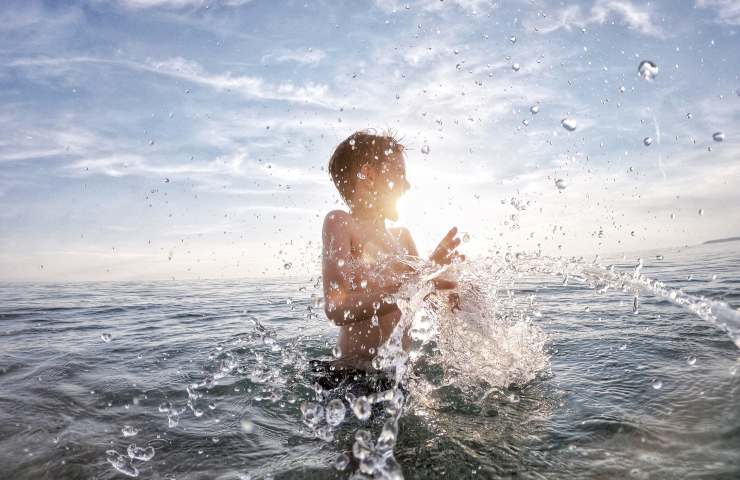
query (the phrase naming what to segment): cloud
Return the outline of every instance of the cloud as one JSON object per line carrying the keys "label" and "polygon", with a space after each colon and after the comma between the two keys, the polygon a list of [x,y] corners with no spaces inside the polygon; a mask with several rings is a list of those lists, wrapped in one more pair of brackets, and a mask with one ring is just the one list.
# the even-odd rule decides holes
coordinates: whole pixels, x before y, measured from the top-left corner
{"label": "cloud", "polygon": [[206,177],[233,177],[256,178],[275,182],[299,184],[326,183],[328,176],[296,167],[292,167],[272,162],[261,162],[250,159],[246,149],[242,148],[231,153],[218,156],[210,161],[200,162],[195,161],[176,163],[155,163],[148,157],[134,153],[113,153],[99,156],[82,158],[72,162],[66,166],[67,170],[75,175],[101,174],[113,177],[129,176],[133,175],[155,177],[191,177],[197,180]]}
{"label": "cloud", "polygon": [[696,7],[710,9],[715,11],[717,22],[732,25],[740,25],[740,2],[737,0],[696,0]]}
{"label": "cloud", "polygon": [[445,1],[435,0],[419,0],[413,1],[391,0],[375,0],[375,3],[378,8],[386,13],[394,13],[406,10],[439,11],[449,10],[451,6],[458,7],[467,12],[478,12],[486,8],[494,9],[496,4],[487,0],[449,0]]}
{"label": "cloud", "polygon": [[[96,145],[99,139],[94,133],[83,128],[73,127],[60,128],[57,126],[51,127],[47,125],[41,126],[33,125],[28,122],[19,120],[10,115],[0,116],[0,127],[3,133],[0,137],[0,162],[12,162],[27,161],[46,158],[76,156],[87,152]],[[69,121],[66,117],[63,121]],[[7,141],[3,136],[7,135]]]}
{"label": "cloud", "polygon": [[[66,8],[51,15],[42,7],[34,3],[29,2],[24,8],[13,8],[9,6],[0,10],[0,32],[17,32],[34,33],[30,37],[41,34],[48,34],[52,31],[58,33],[63,30],[71,28],[72,24],[79,23],[83,17],[79,8],[73,7]],[[34,38],[26,38],[30,41]]]}
{"label": "cloud", "polygon": [[316,65],[326,58],[326,53],[320,49],[309,48],[305,50],[294,50],[282,49],[270,54],[263,56],[262,63],[268,63],[272,62],[279,63],[295,63],[307,65]]}
{"label": "cloud", "polygon": [[162,8],[167,9],[201,8],[203,7],[208,8],[212,6],[235,7],[241,6],[252,2],[254,0],[217,0],[216,2],[204,0],[118,0],[118,4],[126,8],[135,10],[140,9]]}
{"label": "cloud", "polygon": [[142,62],[128,60],[100,58],[87,56],[77,56],[73,57],[44,57],[20,58],[9,62],[6,66],[42,69],[40,73],[55,76],[63,76],[72,69],[73,64],[100,64],[116,66],[175,78],[221,91],[233,91],[248,99],[269,100],[277,100],[321,106],[331,108],[339,102],[329,94],[329,87],[325,84],[308,83],[301,86],[289,82],[271,83],[259,77],[244,75],[235,75],[229,72],[215,74],[207,71],[198,63],[181,57],[174,57],[162,60],[149,60]]}
{"label": "cloud", "polygon": [[584,11],[580,5],[568,5],[559,10],[555,15],[554,23],[536,26],[540,32],[549,33],[562,29],[570,30],[574,27],[584,28],[591,24],[603,24],[615,17],[622,21],[629,28],[647,36],[661,38],[666,35],[655,22],[649,9],[635,4],[628,0],[596,0],[590,10]]}

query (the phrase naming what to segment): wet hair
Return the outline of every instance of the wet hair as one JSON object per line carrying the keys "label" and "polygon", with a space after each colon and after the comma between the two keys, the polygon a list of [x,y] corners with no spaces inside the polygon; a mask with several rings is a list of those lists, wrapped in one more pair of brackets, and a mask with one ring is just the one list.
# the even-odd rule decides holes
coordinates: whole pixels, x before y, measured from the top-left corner
{"label": "wet hair", "polygon": [[386,131],[379,135],[367,130],[355,132],[337,146],[329,162],[329,172],[333,181],[344,201],[349,205],[356,185],[361,167],[366,163],[372,166],[378,166],[388,157],[400,154],[404,151],[404,147],[395,136],[392,131]]}

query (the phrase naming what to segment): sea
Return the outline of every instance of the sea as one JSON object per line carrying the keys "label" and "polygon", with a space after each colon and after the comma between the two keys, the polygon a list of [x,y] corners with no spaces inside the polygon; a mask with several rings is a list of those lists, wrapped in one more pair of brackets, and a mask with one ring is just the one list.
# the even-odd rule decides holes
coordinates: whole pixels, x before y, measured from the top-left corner
{"label": "sea", "polygon": [[387,383],[358,392],[353,385],[369,382],[358,374],[334,389],[320,385],[340,353],[334,348],[337,329],[325,318],[320,278],[284,278],[137,282],[0,284],[0,479],[342,479],[346,478],[469,479],[739,479],[740,469],[740,241],[628,254],[614,258],[552,258],[506,251],[492,258],[471,260],[449,272],[461,278],[460,309],[450,308],[443,295],[430,295],[428,276],[420,275],[401,300],[405,323],[415,334],[411,354],[389,350],[378,353]]}

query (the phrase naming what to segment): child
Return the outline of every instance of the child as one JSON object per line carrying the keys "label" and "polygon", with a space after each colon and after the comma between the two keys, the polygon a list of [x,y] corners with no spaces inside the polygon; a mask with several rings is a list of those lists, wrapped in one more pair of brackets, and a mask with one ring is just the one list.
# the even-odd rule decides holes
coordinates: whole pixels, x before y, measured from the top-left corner
{"label": "child", "polygon": [[[391,295],[400,289],[403,274],[410,269],[398,260],[403,256],[418,256],[415,244],[408,230],[404,228],[386,228],[386,220],[398,220],[397,201],[411,187],[405,176],[404,147],[390,135],[377,135],[361,131],[355,133],[338,145],[329,163],[330,175],[349,211],[334,210],[327,214],[323,227],[323,284],[326,316],[340,328],[337,347],[341,356],[340,365],[369,370],[371,361],[380,346],[388,340],[401,315]],[[460,242],[456,228],[452,228],[429,258],[438,265],[444,265],[461,256],[455,251]],[[439,280],[434,282],[438,289],[455,287],[454,282]],[[409,338],[404,335],[404,349],[409,347]]]}

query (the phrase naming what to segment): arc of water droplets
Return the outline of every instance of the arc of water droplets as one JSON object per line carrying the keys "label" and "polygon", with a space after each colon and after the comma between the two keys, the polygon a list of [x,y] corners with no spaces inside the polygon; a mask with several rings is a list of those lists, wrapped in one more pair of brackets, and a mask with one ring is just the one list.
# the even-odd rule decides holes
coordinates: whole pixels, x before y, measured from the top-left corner
{"label": "arc of water droplets", "polygon": [[545,257],[534,257],[520,255],[517,260],[524,260],[524,264],[530,264],[534,270],[540,273],[569,277],[587,284],[592,288],[604,291],[610,288],[619,289],[629,288],[637,295],[641,292],[666,300],[677,306],[685,309],[718,328],[726,332],[736,346],[740,349],[740,311],[734,309],[724,302],[709,299],[702,296],[695,296],[670,287],[663,282],[651,279],[641,274],[642,260],[632,272],[620,272],[595,263],[587,264],[583,262]]}

